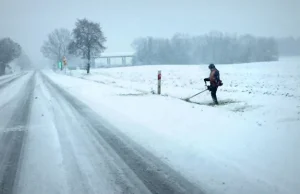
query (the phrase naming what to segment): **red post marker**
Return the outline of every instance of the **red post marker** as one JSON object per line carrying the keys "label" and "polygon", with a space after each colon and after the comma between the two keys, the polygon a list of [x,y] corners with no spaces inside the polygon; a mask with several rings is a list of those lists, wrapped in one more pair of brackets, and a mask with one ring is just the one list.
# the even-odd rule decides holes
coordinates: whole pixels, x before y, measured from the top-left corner
{"label": "red post marker", "polygon": [[157,93],[160,94],[161,94],[161,71],[158,71],[158,89]]}

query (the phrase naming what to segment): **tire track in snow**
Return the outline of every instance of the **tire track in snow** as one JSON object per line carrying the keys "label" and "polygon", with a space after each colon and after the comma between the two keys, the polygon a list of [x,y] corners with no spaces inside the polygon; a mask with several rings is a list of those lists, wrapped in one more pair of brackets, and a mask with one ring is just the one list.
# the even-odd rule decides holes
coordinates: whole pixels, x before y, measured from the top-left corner
{"label": "tire track in snow", "polygon": [[[54,118],[63,158],[63,165],[66,172],[66,179],[68,183],[68,189],[72,194],[91,193],[124,194],[149,194],[151,193],[141,181],[136,176],[112,149],[102,138],[82,115],[69,103],[66,100],[47,80],[43,80],[43,82],[55,100],[58,106],[52,111],[55,111],[57,118]],[[90,153],[93,155],[82,157],[84,153]],[[64,120],[71,121],[70,123],[66,123]],[[75,122],[71,120],[76,120]]]}
{"label": "tire track in snow", "polygon": [[136,175],[148,189],[151,193],[160,194],[202,194],[204,191],[190,182],[177,172],[172,169],[152,154],[131,140],[123,134],[116,130],[111,126],[110,126],[96,113],[83,103],[61,88],[46,76],[42,75],[45,81],[51,85],[56,91],[56,93],[61,95],[77,112],[91,127],[108,145]]}
{"label": "tire track in snow", "polygon": [[6,127],[5,131],[1,134],[0,139],[0,194],[11,194],[14,192],[14,188],[19,168],[19,162],[21,158],[22,149],[27,132],[26,127],[30,112],[32,96],[34,88],[35,74],[33,74],[27,83],[25,88],[19,93],[21,98],[17,103],[17,107],[11,119]]}

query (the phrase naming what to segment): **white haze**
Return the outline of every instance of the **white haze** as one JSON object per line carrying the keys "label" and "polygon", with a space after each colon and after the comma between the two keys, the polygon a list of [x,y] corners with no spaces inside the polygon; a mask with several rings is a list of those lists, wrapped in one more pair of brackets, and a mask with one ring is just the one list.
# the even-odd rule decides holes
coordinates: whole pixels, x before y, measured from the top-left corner
{"label": "white haze", "polygon": [[277,37],[294,36],[300,36],[300,1],[296,0],[218,0],[188,0],[184,1],[174,0],[88,0],[84,1],[80,0],[50,0],[46,1],[36,0],[0,0],[0,37],[10,37],[22,45],[25,51],[35,63],[42,63],[43,57],[40,52],[40,48],[47,35],[56,28],[64,27],[71,30],[74,26],[76,19],[85,17],[95,22],[100,23],[107,38],[107,52],[123,52],[132,51],[131,44],[134,38],[145,36],[164,37],[169,37],[178,32],[186,33],[194,35],[207,33],[212,30],[218,30],[223,32],[236,33],[249,33],[260,36],[273,36]]}

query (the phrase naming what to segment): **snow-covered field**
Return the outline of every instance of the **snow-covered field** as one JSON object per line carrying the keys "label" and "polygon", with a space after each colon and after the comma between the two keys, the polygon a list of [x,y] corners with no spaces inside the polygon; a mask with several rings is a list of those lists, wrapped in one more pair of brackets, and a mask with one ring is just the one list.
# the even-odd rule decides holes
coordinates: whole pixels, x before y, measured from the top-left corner
{"label": "snow-covered field", "polygon": [[[71,71],[72,77],[44,71],[47,76],[91,107],[109,122],[117,127],[121,131],[146,148],[190,179],[205,188],[208,193],[249,194],[255,193],[268,194],[296,194],[300,192],[300,152],[298,148],[300,144],[300,61],[298,57],[293,59],[284,59],[278,62],[228,65],[217,65],[224,84],[217,93],[221,106],[210,106],[211,98],[208,92],[193,98],[191,103],[179,100],[205,89],[203,79],[209,75],[207,65],[175,66],[176,65],[129,67],[91,70],[91,74],[87,75],[82,71]],[[157,90],[157,70],[162,70],[162,96],[151,94]]]}

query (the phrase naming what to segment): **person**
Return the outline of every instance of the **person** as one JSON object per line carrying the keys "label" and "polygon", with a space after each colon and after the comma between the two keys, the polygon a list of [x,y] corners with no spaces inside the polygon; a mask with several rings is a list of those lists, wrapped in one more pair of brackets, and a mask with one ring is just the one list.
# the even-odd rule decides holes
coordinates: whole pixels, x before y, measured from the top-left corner
{"label": "person", "polygon": [[214,64],[211,64],[208,66],[210,70],[210,74],[209,78],[206,78],[204,79],[205,85],[208,80],[210,82],[210,86],[208,86],[208,88],[211,92],[211,96],[213,100],[213,102],[217,105],[219,104],[217,99],[217,95],[216,95],[218,87],[219,86],[221,82],[220,80],[220,76],[219,72],[216,68]]}

